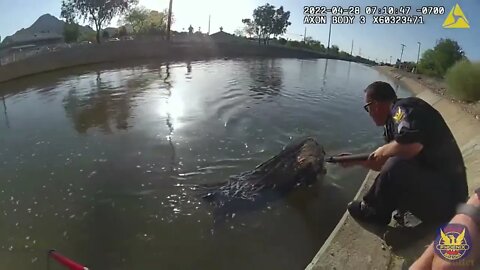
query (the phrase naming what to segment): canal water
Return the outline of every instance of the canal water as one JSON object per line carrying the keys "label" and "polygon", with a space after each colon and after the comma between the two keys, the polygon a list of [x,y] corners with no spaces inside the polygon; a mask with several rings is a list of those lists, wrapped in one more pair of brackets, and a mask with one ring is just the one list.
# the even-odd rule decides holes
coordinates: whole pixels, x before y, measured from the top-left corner
{"label": "canal water", "polygon": [[309,188],[298,189],[285,198],[255,210],[239,213],[220,223],[214,223],[213,208],[199,197],[192,185],[221,182],[230,176],[253,168],[277,153],[292,140],[307,135],[314,136],[325,148],[329,155],[344,152],[362,153],[373,150],[382,143],[382,129],[375,126],[363,108],[363,89],[374,80],[384,80],[392,83],[400,96],[409,96],[408,92],[368,66],[335,60],[261,59],[230,59],[205,61],[164,63],[156,62],[125,65],[96,65],[36,75],[0,85],[1,102],[0,107],[0,257],[1,269],[46,269],[46,251],[53,248],[93,269],[302,269],[308,264],[343,214],[348,201],[353,198],[368,171],[360,168],[343,169],[327,163],[328,173],[322,181]]}

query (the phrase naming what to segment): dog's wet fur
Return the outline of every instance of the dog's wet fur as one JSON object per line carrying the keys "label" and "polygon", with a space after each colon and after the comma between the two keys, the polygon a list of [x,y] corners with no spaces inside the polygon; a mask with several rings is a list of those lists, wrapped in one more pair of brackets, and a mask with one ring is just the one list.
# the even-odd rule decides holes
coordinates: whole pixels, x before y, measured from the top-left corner
{"label": "dog's wet fur", "polygon": [[256,206],[260,206],[269,201],[283,197],[299,186],[308,186],[320,180],[326,172],[324,165],[325,155],[324,149],[313,137],[306,137],[290,144],[283,149],[279,154],[260,164],[250,171],[247,171],[237,175],[231,176],[229,180],[221,183],[202,186],[202,197],[207,201],[211,203],[218,209],[222,209],[222,213],[234,212],[240,208]]}

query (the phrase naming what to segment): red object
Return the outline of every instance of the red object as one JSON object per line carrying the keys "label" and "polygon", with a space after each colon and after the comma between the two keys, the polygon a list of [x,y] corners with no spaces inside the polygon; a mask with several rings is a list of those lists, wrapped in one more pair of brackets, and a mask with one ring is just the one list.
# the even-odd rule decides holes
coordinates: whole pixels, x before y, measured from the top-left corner
{"label": "red object", "polygon": [[49,256],[51,257],[59,263],[64,266],[71,270],[88,270],[88,268],[79,264],[68,258],[53,250],[49,251]]}

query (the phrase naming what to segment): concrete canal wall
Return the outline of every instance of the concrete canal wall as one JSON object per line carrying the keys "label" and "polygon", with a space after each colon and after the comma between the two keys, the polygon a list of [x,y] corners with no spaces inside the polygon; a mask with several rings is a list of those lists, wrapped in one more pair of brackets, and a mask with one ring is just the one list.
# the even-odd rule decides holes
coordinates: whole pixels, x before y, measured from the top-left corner
{"label": "concrete canal wall", "polygon": [[[411,244],[401,249],[389,249],[378,236],[358,225],[346,211],[341,220],[306,269],[354,269],[358,270],[365,269],[406,269],[422,254],[425,249],[424,245]],[[376,67],[378,71],[390,77],[407,88],[415,95],[433,105],[442,115],[451,129],[462,151],[467,171],[469,194],[473,194],[473,190],[480,185],[480,122],[472,115],[466,112],[448,98],[439,95],[426,88],[414,79],[404,77],[393,72],[391,67]],[[355,198],[361,198],[366,191],[372,184],[377,172],[370,171]]]}
{"label": "concrete canal wall", "polygon": [[123,41],[111,42],[100,44],[86,44],[64,49],[58,51],[35,55],[29,58],[8,64],[0,67],[0,83],[30,75],[71,67],[90,64],[113,62],[126,62],[144,59],[148,60],[153,59],[160,59],[163,61],[188,59],[195,60],[205,59],[217,57],[269,57],[318,58],[326,56],[316,52],[304,50],[295,49],[282,46],[261,46],[254,43],[236,42],[180,42],[170,43],[160,40],[133,40],[129,41]]}

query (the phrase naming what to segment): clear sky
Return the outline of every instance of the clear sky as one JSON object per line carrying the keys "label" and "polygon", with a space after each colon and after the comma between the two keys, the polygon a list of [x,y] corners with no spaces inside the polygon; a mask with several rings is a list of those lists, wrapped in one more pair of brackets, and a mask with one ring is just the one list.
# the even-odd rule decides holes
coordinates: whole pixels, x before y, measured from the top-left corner
{"label": "clear sky", "polygon": [[[176,20],[172,28],[179,31],[188,29],[190,23],[197,31],[200,26],[202,32],[207,32],[209,15],[211,15],[211,32],[217,32],[221,25],[227,33],[242,27],[241,18],[251,18],[253,9],[268,2],[278,7],[282,6],[291,13],[290,20],[292,24],[287,30],[286,38],[293,39],[301,39],[306,27],[308,35],[327,45],[328,35],[328,25],[303,25],[303,5],[321,5],[329,8],[333,6],[340,6],[344,7],[360,5],[363,13],[366,5],[379,7],[388,6],[412,6],[411,14],[418,14],[413,10],[421,6],[445,6],[445,15],[424,15],[424,25],[372,25],[371,18],[367,16],[367,24],[358,24],[358,16],[354,25],[332,25],[331,43],[339,46],[341,50],[349,52],[354,39],[354,49],[353,54],[357,55],[361,48],[361,56],[380,61],[399,58],[402,43],[406,45],[404,52],[403,59],[409,61],[416,61],[418,49],[417,42],[421,42],[421,52],[434,46],[436,41],[440,38],[451,38],[457,41],[471,60],[480,60],[480,15],[480,0],[421,0],[311,0],[268,0],[242,0],[238,1],[218,0],[173,0],[173,12]],[[0,34],[2,39],[20,29],[28,27],[41,15],[47,13],[59,17],[61,0],[0,0],[0,9],[2,13],[0,20]],[[470,29],[443,29],[442,24],[448,13],[456,3],[460,5],[470,24]],[[151,9],[162,10],[168,7],[168,0],[139,0],[140,4]],[[110,25],[117,26],[115,19]]]}

